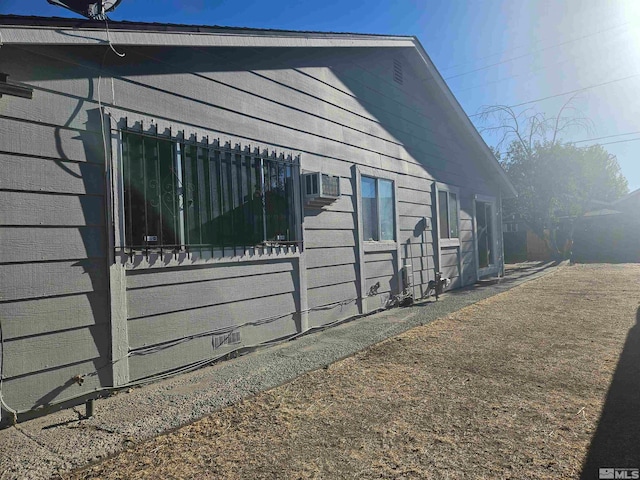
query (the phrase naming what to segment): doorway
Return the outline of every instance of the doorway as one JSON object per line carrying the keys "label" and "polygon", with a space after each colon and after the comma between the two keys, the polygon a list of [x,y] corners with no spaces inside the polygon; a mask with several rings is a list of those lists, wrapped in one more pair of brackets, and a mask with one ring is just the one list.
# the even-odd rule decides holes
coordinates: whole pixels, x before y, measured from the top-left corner
{"label": "doorway", "polygon": [[494,212],[495,208],[493,202],[486,202],[476,200],[475,205],[477,232],[478,269],[482,270],[496,265],[495,237]]}

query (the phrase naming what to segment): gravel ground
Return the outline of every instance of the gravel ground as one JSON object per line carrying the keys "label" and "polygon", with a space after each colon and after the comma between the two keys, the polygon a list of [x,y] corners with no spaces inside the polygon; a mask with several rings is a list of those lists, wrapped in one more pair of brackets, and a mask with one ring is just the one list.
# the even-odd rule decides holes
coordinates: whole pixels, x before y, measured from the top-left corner
{"label": "gravel ground", "polygon": [[[0,431],[0,470],[3,478],[46,478],[125,449],[123,453],[89,469],[73,473],[72,478],[187,477],[216,478],[368,478],[381,475],[388,478],[442,478],[462,472],[471,477],[505,477],[505,471],[516,478],[568,477],[578,473],[621,347],[638,307],[638,266],[568,266],[551,275],[475,305],[431,325],[421,327],[338,362],[333,362],[410,328],[423,325],[549,271],[528,265],[514,268],[504,282],[447,294],[439,303],[383,312],[174,379],[98,401],[96,418],[78,421],[78,413],[70,410]],[[563,419],[585,423],[563,449],[556,445],[567,430],[538,421],[557,417],[559,411],[543,414],[536,410],[564,404]],[[522,438],[543,436],[548,452],[520,445]],[[142,441],[216,411],[214,415],[160,437]],[[510,431],[513,438],[501,440],[504,431]],[[605,356],[593,359],[593,348]],[[281,386],[248,399],[254,393]],[[597,337],[597,345],[584,343]]]}

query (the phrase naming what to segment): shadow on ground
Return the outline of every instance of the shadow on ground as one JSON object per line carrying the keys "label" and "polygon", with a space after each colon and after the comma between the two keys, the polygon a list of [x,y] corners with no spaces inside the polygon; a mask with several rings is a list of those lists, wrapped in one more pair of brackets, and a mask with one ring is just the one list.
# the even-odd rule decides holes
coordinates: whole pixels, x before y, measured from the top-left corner
{"label": "shadow on ground", "polygon": [[598,468],[640,468],[640,307],[636,316],[636,324],[630,329],[607,395],[603,409],[584,464],[581,479],[598,479]]}

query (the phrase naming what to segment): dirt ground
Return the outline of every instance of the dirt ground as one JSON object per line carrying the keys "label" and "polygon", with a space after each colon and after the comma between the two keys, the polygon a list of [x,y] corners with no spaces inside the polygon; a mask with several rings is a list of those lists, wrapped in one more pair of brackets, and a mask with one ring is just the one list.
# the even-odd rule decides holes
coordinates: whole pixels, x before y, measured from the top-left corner
{"label": "dirt ground", "polygon": [[[306,374],[292,382],[225,409],[174,432],[128,448],[124,453],[67,476],[73,479],[166,478],[295,479],[299,478],[350,479],[391,478],[488,478],[540,479],[580,478],[585,461],[588,467],[640,467],[640,331],[640,265],[578,265],[563,267],[556,272],[480,302],[434,322],[409,331],[323,369]],[[582,478],[599,478],[591,469]]]}

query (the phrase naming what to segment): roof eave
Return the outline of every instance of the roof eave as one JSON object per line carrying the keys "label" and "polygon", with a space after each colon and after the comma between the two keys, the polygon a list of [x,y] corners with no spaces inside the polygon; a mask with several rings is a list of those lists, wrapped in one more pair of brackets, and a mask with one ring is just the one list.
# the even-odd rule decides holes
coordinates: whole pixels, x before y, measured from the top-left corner
{"label": "roof eave", "polygon": [[449,104],[459,117],[461,121],[465,126],[474,142],[485,155],[489,163],[496,171],[503,187],[502,193],[504,198],[510,198],[517,197],[518,193],[514,186],[488,146],[483,139],[453,94],[426,52],[418,39],[414,35],[413,39],[414,45],[422,60]]}
{"label": "roof eave", "polygon": [[[128,22],[110,22],[108,33],[104,22],[62,19],[58,21],[37,17],[0,17],[0,29],[3,44],[27,45],[104,45],[110,43],[123,46],[228,47],[413,47],[413,37],[348,33],[302,32],[279,30],[222,27],[213,27],[164,24],[151,24]],[[35,19],[30,25],[27,20],[31,18]]]}

